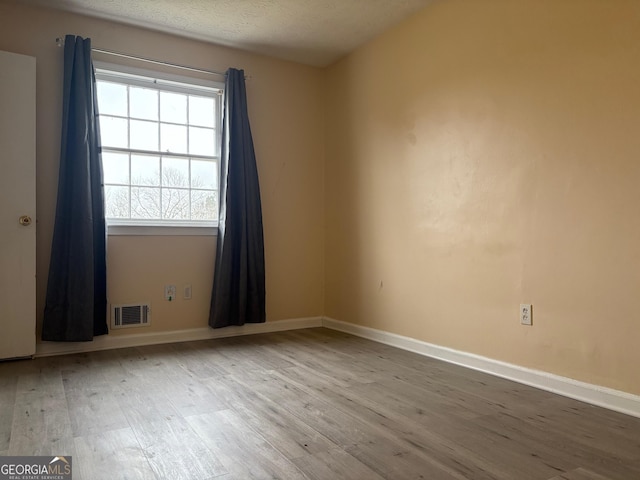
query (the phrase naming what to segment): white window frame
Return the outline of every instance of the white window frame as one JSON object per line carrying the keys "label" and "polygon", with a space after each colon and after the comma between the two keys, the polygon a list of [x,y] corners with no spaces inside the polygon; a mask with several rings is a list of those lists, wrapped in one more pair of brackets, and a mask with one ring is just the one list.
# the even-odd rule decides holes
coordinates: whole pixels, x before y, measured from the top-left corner
{"label": "white window frame", "polygon": [[[218,154],[216,160],[218,167],[220,163],[221,145],[222,115],[222,104],[221,100],[224,89],[224,83],[184,76],[97,61],[94,65],[96,73],[96,79],[143,87],[159,86],[165,91],[188,94],[196,94],[206,92],[210,95],[213,89],[219,98],[215,101],[217,122],[215,129]],[[151,220],[143,219],[112,219],[106,219],[108,235],[137,235],[204,236],[217,234],[217,221],[188,221],[155,219]],[[198,158],[198,155],[178,154],[172,155]],[[125,151],[138,152],[134,149],[112,149]],[[161,155],[163,152],[146,152]],[[215,187],[219,194],[219,184]],[[109,146],[103,148],[109,151]]]}

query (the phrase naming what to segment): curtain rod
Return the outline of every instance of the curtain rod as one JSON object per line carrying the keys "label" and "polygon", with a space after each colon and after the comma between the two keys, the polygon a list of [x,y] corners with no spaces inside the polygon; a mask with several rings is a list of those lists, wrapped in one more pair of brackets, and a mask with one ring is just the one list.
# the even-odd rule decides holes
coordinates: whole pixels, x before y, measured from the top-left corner
{"label": "curtain rod", "polygon": [[[99,48],[92,48],[93,52],[125,58],[154,64],[174,68],[200,73],[219,76],[226,77],[226,73],[210,70],[201,69],[177,64],[161,61],[151,59],[118,52]],[[64,38],[60,37],[56,37],[56,43],[58,47],[64,47]],[[245,78],[249,78],[246,75]]]}

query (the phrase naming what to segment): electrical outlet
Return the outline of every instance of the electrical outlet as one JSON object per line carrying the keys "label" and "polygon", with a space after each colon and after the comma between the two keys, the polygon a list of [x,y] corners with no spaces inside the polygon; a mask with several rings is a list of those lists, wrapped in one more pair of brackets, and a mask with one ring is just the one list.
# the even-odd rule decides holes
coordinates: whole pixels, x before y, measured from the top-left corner
{"label": "electrical outlet", "polygon": [[191,284],[185,284],[183,288],[183,299],[187,300],[192,298],[192,288]]}
{"label": "electrical outlet", "polygon": [[520,323],[523,325],[531,326],[532,324],[532,304],[521,304],[520,307]]}
{"label": "electrical outlet", "polygon": [[174,285],[165,285],[164,290],[165,300],[169,301],[173,301],[176,297],[176,286]]}

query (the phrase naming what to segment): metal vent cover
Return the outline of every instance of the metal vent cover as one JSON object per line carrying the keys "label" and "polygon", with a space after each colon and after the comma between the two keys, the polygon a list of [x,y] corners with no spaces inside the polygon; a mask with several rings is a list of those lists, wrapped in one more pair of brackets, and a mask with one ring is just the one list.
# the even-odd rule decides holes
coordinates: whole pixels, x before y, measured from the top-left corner
{"label": "metal vent cover", "polygon": [[148,326],[150,323],[150,303],[140,303],[138,304],[116,305],[112,305],[111,326],[112,329]]}

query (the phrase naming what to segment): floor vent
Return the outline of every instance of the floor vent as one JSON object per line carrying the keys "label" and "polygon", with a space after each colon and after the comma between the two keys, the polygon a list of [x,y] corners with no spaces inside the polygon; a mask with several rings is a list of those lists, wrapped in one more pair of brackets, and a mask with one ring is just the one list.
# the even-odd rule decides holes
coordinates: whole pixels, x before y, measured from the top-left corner
{"label": "floor vent", "polygon": [[150,323],[150,304],[146,303],[147,304],[112,305],[111,328],[122,328],[148,326]]}

